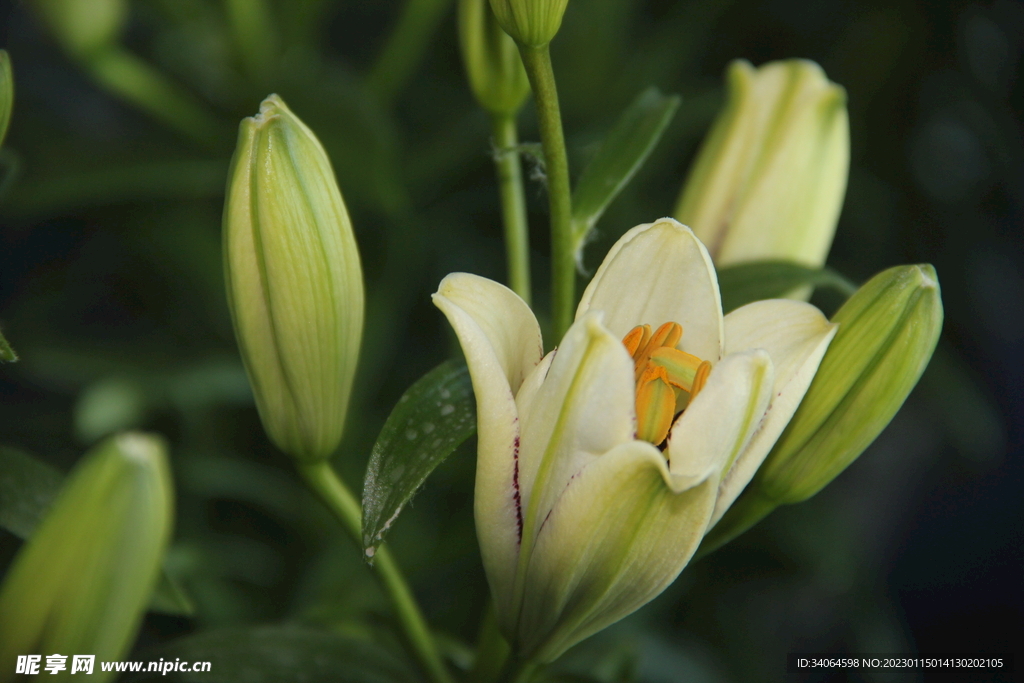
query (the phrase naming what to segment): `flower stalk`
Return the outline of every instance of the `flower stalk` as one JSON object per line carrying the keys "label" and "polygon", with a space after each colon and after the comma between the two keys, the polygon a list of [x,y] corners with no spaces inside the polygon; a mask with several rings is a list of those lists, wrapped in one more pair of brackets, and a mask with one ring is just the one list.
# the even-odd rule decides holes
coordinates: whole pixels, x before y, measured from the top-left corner
{"label": "flower stalk", "polygon": [[522,180],[521,162],[518,150],[518,136],[514,114],[493,114],[492,118],[493,136],[495,148],[494,159],[500,191],[509,285],[527,303],[531,302],[531,282],[529,258],[529,240],[525,196]]}
{"label": "flower stalk", "polygon": [[[386,545],[380,545],[373,556],[373,566],[376,576],[387,593],[404,632],[420,664],[429,676],[432,683],[454,683],[436,647],[428,625],[397,563]],[[337,518],[356,544],[361,547],[362,531],[361,523],[362,515],[360,503],[328,463],[321,461],[315,463],[298,465],[299,472],[312,489],[316,492]]]}
{"label": "flower stalk", "polygon": [[571,218],[571,192],[568,163],[557,91],[548,45],[532,47],[519,43],[520,52],[534,95],[545,161],[550,217],[552,273],[552,321],[554,338],[561,338],[568,329],[573,317],[575,277],[575,267]]}

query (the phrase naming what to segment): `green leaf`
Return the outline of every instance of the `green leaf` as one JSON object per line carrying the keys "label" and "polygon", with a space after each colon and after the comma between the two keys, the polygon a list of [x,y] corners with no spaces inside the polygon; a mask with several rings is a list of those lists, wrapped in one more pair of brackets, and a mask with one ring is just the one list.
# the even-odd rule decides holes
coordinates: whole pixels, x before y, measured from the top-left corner
{"label": "green leaf", "polygon": [[150,672],[128,677],[127,681],[146,681],[150,680],[205,683],[361,683],[411,683],[418,680],[411,668],[393,653],[370,641],[334,632],[296,626],[263,626],[235,628],[208,632],[184,638],[145,653],[146,661],[156,661],[161,658],[166,662],[210,662],[210,670],[206,672]]}
{"label": "green leaf", "polygon": [[[23,540],[28,539],[49,510],[63,485],[64,475],[54,467],[19,449],[0,446],[0,526]],[[153,594],[150,609],[157,612],[179,616],[194,614],[194,606],[190,598],[165,569],[161,574]]]}
{"label": "green leaf", "polygon": [[607,134],[596,155],[583,172],[577,183],[573,196],[573,213],[572,217],[574,246],[578,261],[587,235],[607,207],[631,179],[645,161],[671,120],[680,104],[679,96],[664,96],[655,88],[651,87],[643,91],[625,111],[613,129]]}
{"label": "green leaf", "polygon": [[781,297],[799,288],[806,286],[829,288],[834,290],[846,297],[850,296],[858,287],[838,273],[828,268],[814,268],[787,261],[758,261],[720,268],[717,273],[722,297],[723,311],[728,312],[748,303],[758,300]]}
{"label": "green leaf", "polygon": [[475,431],[475,405],[468,370],[462,362],[448,361],[427,373],[404,393],[388,418],[375,443],[366,472],[363,493],[363,543],[368,557],[372,557],[374,551],[405,505],[436,467]]}
{"label": "green leaf", "polygon": [[18,357],[16,353],[1,333],[0,334],[0,362],[14,362],[18,360]]}
{"label": "green leaf", "polygon": [[63,476],[57,469],[20,450],[8,447],[0,447],[0,526],[23,539],[28,538],[49,509],[61,487]]}

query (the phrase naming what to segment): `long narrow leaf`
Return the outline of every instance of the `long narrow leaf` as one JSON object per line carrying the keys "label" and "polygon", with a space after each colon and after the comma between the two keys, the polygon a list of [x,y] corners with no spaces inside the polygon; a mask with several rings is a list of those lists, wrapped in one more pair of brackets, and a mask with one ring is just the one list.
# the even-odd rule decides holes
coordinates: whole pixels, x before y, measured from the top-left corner
{"label": "long narrow leaf", "polygon": [[606,136],[597,154],[583,172],[577,183],[573,196],[573,229],[577,261],[587,235],[607,207],[642,166],[674,115],[680,103],[679,96],[665,96],[652,87],[643,91],[626,110],[614,127]]}

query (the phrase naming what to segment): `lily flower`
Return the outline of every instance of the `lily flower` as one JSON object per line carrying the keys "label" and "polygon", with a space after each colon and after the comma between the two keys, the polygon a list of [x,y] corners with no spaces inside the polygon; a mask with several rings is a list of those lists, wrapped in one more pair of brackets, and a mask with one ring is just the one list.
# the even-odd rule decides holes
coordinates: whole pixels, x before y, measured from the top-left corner
{"label": "lily flower", "polygon": [[611,250],[584,293],[574,323],[555,351],[543,356],[540,329],[530,308],[508,288],[479,276],[457,272],[445,277],[433,299],[457,333],[471,374],[478,410],[478,458],[475,491],[475,517],[482,556],[502,631],[523,657],[549,662],[576,643],[638,609],[662,592],[682,571],[706,533],[742,491],[799,405],[837,328],[810,304],[789,300],[768,300],[747,305],[723,317],[717,278],[708,252],[690,229],[669,218],[630,229]]}

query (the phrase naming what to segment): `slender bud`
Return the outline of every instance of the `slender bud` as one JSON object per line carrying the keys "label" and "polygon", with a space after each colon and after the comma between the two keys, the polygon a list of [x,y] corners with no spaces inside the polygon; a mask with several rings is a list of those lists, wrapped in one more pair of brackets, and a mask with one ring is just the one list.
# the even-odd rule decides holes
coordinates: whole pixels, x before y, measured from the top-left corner
{"label": "slender bud", "polygon": [[476,99],[485,110],[497,115],[513,115],[518,111],[531,88],[515,42],[501,29],[487,0],[459,0],[458,23],[461,51],[471,89]]}
{"label": "slender bud", "polygon": [[498,22],[505,32],[521,45],[533,48],[539,48],[548,44],[558,32],[568,0],[489,0]]}
{"label": "slender bud", "polygon": [[805,60],[774,61],[756,69],[743,59],[733,62],[727,72],[728,98],[693,166],[675,210],[675,218],[689,226],[708,249],[718,267],[751,260],[788,260],[814,267],[822,266],[831,245],[846,188],[849,163],[849,128],[844,88],[829,82],[819,65]]}
{"label": "slender bud", "polygon": [[14,97],[14,86],[12,69],[9,55],[6,50],[0,50],[0,145],[5,139],[10,120],[13,107]]}
{"label": "slender bud", "polygon": [[744,493],[708,533],[698,554],[706,555],[748,529],[780,505],[803,501],[817,493],[858,457],[890,422],[917,382],[931,358],[942,328],[943,312],[938,281],[932,265],[899,266],[881,272],[860,288],[833,317],[838,329],[800,406]]}
{"label": "slender bud", "polygon": [[258,116],[243,120],[228,182],[224,218],[224,252],[227,292],[238,343],[263,424],[274,444],[293,457],[309,462],[329,457],[341,440],[362,335],[364,296],[360,260],[349,217],[326,153],[312,131],[290,111],[280,98],[273,94],[262,103]]}
{"label": "slender bud", "polygon": [[[108,439],[89,451],[74,469],[46,517],[16,557],[0,589],[0,682],[14,681],[18,654],[68,655],[66,675],[71,672],[71,654],[91,654],[99,661],[121,660],[131,646],[157,580],[172,526],[172,486],[163,439],[145,433],[126,433]],[[115,677],[115,672],[102,672],[97,663],[92,674],[101,682]]]}
{"label": "slender bud", "polygon": [[755,485],[769,498],[780,503],[795,503],[813,496],[855,460],[889,423],[917,383],[933,353],[941,331],[943,311],[936,273],[931,265],[893,267],[877,275],[858,290],[832,318],[840,327],[823,359],[809,389],[795,415],[758,472]]}
{"label": "slender bud", "polygon": [[127,19],[127,5],[125,0],[31,0],[34,7],[55,37],[65,50],[73,56],[82,57],[108,46],[117,40]]}

